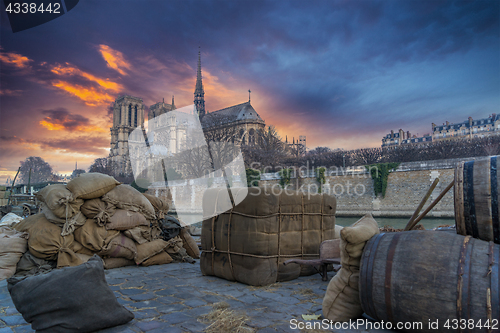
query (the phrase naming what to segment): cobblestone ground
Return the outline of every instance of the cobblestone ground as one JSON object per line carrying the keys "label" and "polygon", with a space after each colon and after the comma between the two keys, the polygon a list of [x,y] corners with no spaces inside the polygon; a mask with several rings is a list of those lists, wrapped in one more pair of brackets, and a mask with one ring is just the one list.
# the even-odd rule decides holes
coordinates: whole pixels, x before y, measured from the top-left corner
{"label": "cobblestone ground", "polygon": [[[117,297],[118,301],[134,313],[135,319],[127,324],[100,331],[100,333],[133,333],[146,332],[150,333],[165,332],[202,332],[209,324],[200,321],[200,316],[210,312],[214,303],[224,301],[228,303],[231,309],[244,311],[249,318],[247,325],[257,333],[278,332],[301,332],[289,323],[293,319],[303,322],[301,314],[321,314],[322,302],[328,283],[321,280],[319,274],[300,278],[292,281],[276,283],[265,287],[255,287],[210,276],[202,276],[198,260],[196,264],[180,263],[146,267],[132,266],[104,271],[107,281]],[[5,280],[0,282],[0,333],[23,332],[34,332],[17,311],[10,297]],[[366,330],[365,326],[355,329],[334,329],[335,332],[395,332],[386,330]]]}

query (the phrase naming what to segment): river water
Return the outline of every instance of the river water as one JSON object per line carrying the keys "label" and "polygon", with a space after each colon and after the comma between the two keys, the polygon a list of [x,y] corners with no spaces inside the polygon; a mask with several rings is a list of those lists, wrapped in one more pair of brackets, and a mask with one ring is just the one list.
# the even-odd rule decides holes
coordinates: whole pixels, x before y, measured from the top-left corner
{"label": "river water", "polygon": [[[404,229],[409,219],[410,218],[377,217],[374,217],[380,227],[389,226],[398,229]],[[424,218],[418,223],[421,224],[427,229],[432,229],[439,226],[448,225],[452,226],[456,223],[454,218],[434,218]],[[336,225],[349,226],[355,222],[361,217],[336,217]]]}

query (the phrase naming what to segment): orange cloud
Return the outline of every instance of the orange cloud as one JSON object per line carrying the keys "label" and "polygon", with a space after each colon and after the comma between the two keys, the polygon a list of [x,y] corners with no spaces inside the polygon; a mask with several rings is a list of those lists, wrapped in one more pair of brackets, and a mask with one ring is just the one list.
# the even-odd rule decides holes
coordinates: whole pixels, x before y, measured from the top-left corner
{"label": "orange cloud", "polygon": [[75,67],[73,67],[66,63],[66,66],[61,65],[57,65],[51,68],[51,72],[58,75],[76,75],[84,78],[92,82],[95,82],[105,89],[117,93],[124,89],[121,84],[115,82],[109,81],[109,79],[104,80],[93,75],[89,73],[83,71]]}
{"label": "orange cloud", "polygon": [[27,57],[23,56],[19,54],[8,52],[0,52],[0,60],[4,63],[21,69],[29,67],[28,65],[32,60]]}
{"label": "orange cloud", "polygon": [[[78,126],[73,128],[72,127],[71,131],[88,132],[98,132],[102,133],[107,132],[106,130],[97,126]],[[49,122],[45,120],[39,121],[40,125],[41,125],[49,130],[54,130],[58,131],[63,130],[68,130],[66,127],[60,124],[54,123]]]}
{"label": "orange cloud", "polygon": [[99,47],[99,51],[109,67],[115,70],[123,75],[127,75],[123,69],[130,69],[131,65],[124,58],[122,53],[109,47],[109,46],[100,43]]}
{"label": "orange cloud", "polygon": [[80,85],[74,84],[64,81],[54,81],[52,85],[67,92],[72,95],[77,97],[84,101],[86,105],[93,106],[102,105],[106,105],[114,101],[114,98],[110,95],[106,93],[99,91],[93,87],[89,87],[87,88]]}
{"label": "orange cloud", "polygon": [[41,125],[49,130],[64,130],[65,127],[61,124],[57,124],[51,123],[45,120],[41,120],[40,123]]}

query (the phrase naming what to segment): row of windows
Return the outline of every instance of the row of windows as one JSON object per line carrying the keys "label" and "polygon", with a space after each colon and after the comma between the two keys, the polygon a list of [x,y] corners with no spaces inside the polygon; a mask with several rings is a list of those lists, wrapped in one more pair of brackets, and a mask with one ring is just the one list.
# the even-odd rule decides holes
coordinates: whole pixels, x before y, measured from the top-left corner
{"label": "row of windows", "polygon": [[[457,124],[455,125],[441,126],[435,128],[436,131],[441,131],[447,129],[459,129],[463,126],[468,126],[468,122],[464,122],[466,123]],[[475,121],[471,124],[474,126],[476,126],[486,124],[491,124],[493,120],[489,119],[487,120]]]}

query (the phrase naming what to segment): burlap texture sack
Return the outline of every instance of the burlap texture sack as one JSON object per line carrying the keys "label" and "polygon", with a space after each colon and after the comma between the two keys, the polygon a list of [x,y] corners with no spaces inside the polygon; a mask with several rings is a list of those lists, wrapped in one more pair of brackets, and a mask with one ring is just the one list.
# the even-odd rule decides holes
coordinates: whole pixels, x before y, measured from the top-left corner
{"label": "burlap texture sack", "polygon": [[200,257],[200,252],[199,248],[194,239],[189,233],[186,228],[182,228],[180,233],[179,235],[182,240],[183,244],[183,246],[186,250],[188,255],[192,257],[192,258],[199,259]]}
{"label": "burlap texture sack", "polygon": [[70,247],[76,254],[83,254],[89,256],[93,256],[95,253],[95,251],[93,251],[85,247],[80,243],[78,241],[74,240]]}
{"label": "burlap texture sack", "polygon": [[40,219],[46,219],[43,213],[39,212],[41,213],[34,214],[27,217],[23,220],[15,225],[14,229],[20,232],[28,232],[29,234],[30,229],[33,228]]}
{"label": "burlap texture sack", "polygon": [[122,209],[117,209],[115,213],[110,217],[108,223],[104,226],[109,230],[126,230],[141,226],[149,226],[150,224],[146,219],[143,214],[138,212],[134,212]]}
{"label": "burlap texture sack", "polygon": [[117,181],[111,176],[99,173],[84,173],[73,179],[66,185],[67,189],[72,192],[75,198],[87,199],[91,199],[98,198],[102,196],[114,188],[121,183]]}
{"label": "burlap texture sack", "polygon": [[0,280],[9,278],[15,274],[17,264],[20,259],[27,250],[28,245],[27,243],[28,233],[18,231],[9,227],[0,227]]}
{"label": "burlap texture sack", "polygon": [[93,252],[98,252],[102,250],[111,240],[121,233],[117,230],[108,230],[104,227],[98,225],[94,219],[87,219],[84,225],[76,230],[75,229],[74,236],[75,240],[88,249]]}
{"label": "burlap texture sack", "polygon": [[158,220],[149,220],[150,224],[150,240],[162,239],[162,230],[160,226],[160,224]]}
{"label": "burlap texture sack", "polygon": [[330,280],[322,305],[324,317],[335,322],[344,322],[361,316],[363,312],[359,297],[359,269],[362,252],[365,245],[368,240],[379,233],[378,225],[370,213],[366,215],[349,227],[345,227],[340,231],[341,237],[341,270]]}
{"label": "burlap texture sack", "polygon": [[123,231],[123,234],[127,237],[133,240],[137,243],[139,244],[143,244],[151,240],[151,232],[149,226],[140,226],[127,230]]}
{"label": "burlap texture sack", "polygon": [[146,266],[167,264],[172,262],[173,260],[170,256],[169,254],[164,251],[161,251],[161,252],[153,256],[146,260],[141,263],[141,266]]}
{"label": "burlap texture sack", "polygon": [[79,212],[80,208],[83,203],[83,199],[78,199],[67,189],[65,185],[61,184],[56,184],[52,185],[49,185],[45,187],[36,194],[36,196],[40,201],[45,203],[55,216],[61,218],[71,218]]}
{"label": "burlap texture sack", "polygon": [[140,264],[144,262],[146,260],[150,258],[163,251],[168,244],[167,242],[161,239],[157,239],[143,244],[137,245],[137,255],[134,259],[136,263],[136,264]]}
{"label": "burlap texture sack", "polygon": [[27,276],[31,276],[36,274],[48,272],[56,268],[57,262],[55,261],[49,261],[35,257],[28,251],[26,251],[17,263],[15,275],[8,280],[14,280],[18,281],[22,279]]}
{"label": "burlap texture sack", "polygon": [[89,262],[87,261],[91,258],[92,258],[93,255],[84,254],[80,253],[76,253],[76,255],[82,262],[83,263]]}
{"label": "burlap texture sack", "polygon": [[[319,259],[319,245],[323,240],[335,238],[335,217],[336,201],[334,196],[323,194],[312,194],[290,191],[284,191],[276,196],[268,188],[249,188],[247,197],[231,210],[204,221],[202,225],[202,236],[201,270],[204,275],[214,275],[232,281],[237,281],[251,285],[265,285],[280,281],[296,279],[301,273],[300,265],[283,265],[284,261],[294,258],[305,259]],[[205,192],[203,203],[204,216],[211,216],[215,210],[224,211],[223,189],[210,189]],[[241,194],[237,192],[232,195],[237,198]]]}
{"label": "burlap texture sack", "polygon": [[74,230],[85,223],[86,218],[81,211],[77,212],[74,216],[68,219],[64,219],[56,217],[52,212],[45,203],[41,203],[40,206],[42,212],[45,216],[48,221],[57,225],[62,228],[61,236],[65,236],[74,232]]}
{"label": "burlap texture sack", "polygon": [[134,266],[136,265],[135,261],[129,259],[123,258],[115,258],[109,257],[103,259],[105,269],[110,269],[123,267],[128,266]]}
{"label": "burlap texture sack", "polygon": [[183,243],[181,238],[179,237],[181,236],[177,236],[167,241],[167,245],[164,250],[168,253],[170,254],[174,254],[179,252],[183,247]]}
{"label": "burlap texture sack", "polygon": [[28,248],[33,255],[39,258],[47,260],[57,260],[57,267],[76,266],[82,263],[80,259],[76,255],[72,248],[72,243],[74,242],[74,238],[72,234],[65,236],[61,236],[62,229],[56,225],[48,221],[43,214],[36,214],[40,215],[34,225],[29,230]]}
{"label": "burlap texture sack", "polygon": [[104,195],[102,198],[103,201],[108,202],[114,205],[118,208],[127,210],[135,212],[140,212],[148,219],[156,219],[155,212],[153,207],[147,198],[141,193],[134,188],[128,185],[119,185]]}
{"label": "burlap texture sack", "polygon": [[121,233],[120,233],[108,243],[103,248],[98,254],[100,256],[106,256],[113,257],[124,258],[132,260],[136,257],[137,253],[137,249],[136,245],[132,240],[125,236]]}
{"label": "burlap texture sack", "polygon": [[162,218],[168,213],[169,209],[169,204],[165,199],[161,198],[145,193],[142,194],[147,198],[154,208],[155,209],[155,213],[158,219]]}
{"label": "burlap texture sack", "polygon": [[110,217],[115,213],[115,208],[112,204],[105,202],[98,198],[94,198],[96,199],[86,200],[80,208],[82,213],[88,218],[95,219],[98,225],[103,226],[108,222]]}
{"label": "burlap texture sack", "polygon": [[120,304],[106,282],[103,267],[102,260],[97,257],[93,257],[86,263],[77,267],[71,267],[53,270],[47,273],[29,277],[19,281],[8,280],[8,289],[15,307],[22,315],[26,322],[31,323],[31,328],[40,333],[77,333],[96,332],[108,327],[112,327],[124,324],[132,320],[135,316]]}

